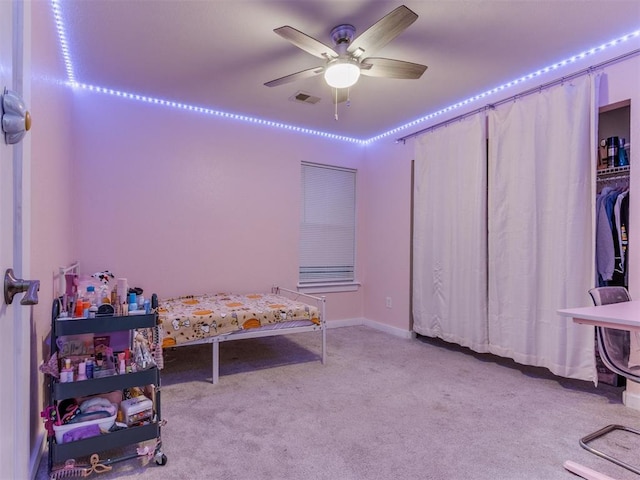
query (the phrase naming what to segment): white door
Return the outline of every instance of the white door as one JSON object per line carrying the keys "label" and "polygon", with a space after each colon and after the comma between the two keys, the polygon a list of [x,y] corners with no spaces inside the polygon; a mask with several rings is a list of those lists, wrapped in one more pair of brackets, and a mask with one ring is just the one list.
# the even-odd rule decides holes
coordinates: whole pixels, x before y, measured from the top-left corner
{"label": "white door", "polygon": [[[0,327],[2,342],[2,367],[0,371],[0,411],[3,419],[0,437],[0,479],[27,479],[29,475],[30,441],[30,396],[29,392],[30,322],[31,307],[20,306],[23,294],[18,294],[10,306],[5,304],[4,295],[0,295]],[[29,188],[24,186],[29,172],[25,166],[29,157],[29,146],[23,141],[16,145],[6,145],[4,134],[0,131],[0,234],[0,280],[4,279],[5,270],[13,268],[18,278],[24,278],[29,274],[28,253],[28,200],[25,195]],[[0,0],[0,95],[6,88],[24,95],[25,86],[29,84],[23,79],[24,65],[23,53],[25,46],[25,5],[29,2]]]}

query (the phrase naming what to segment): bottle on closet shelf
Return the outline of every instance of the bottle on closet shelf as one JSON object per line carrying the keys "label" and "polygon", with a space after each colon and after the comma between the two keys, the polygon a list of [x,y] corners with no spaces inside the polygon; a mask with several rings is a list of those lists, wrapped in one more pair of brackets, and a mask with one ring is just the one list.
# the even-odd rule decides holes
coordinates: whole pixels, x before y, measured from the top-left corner
{"label": "bottle on closet shelf", "polygon": [[626,140],[620,136],[619,140],[618,157],[617,156],[616,166],[623,167],[629,165],[628,153],[625,147],[626,145]]}
{"label": "bottle on closet shelf", "polygon": [[606,138],[607,157],[608,167],[611,168],[617,165],[618,159],[619,141],[619,137],[615,136]]}

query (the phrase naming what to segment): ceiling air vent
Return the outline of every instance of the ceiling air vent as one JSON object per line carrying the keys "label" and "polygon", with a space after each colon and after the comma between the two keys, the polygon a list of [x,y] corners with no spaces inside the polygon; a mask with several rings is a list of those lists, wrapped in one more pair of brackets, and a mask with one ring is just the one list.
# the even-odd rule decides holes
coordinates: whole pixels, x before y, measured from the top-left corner
{"label": "ceiling air vent", "polygon": [[321,100],[320,97],[315,96],[309,93],[301,91],[300,90],[289,99],[292,101],[301,103],[312,104],[312,105],[317,103]]}

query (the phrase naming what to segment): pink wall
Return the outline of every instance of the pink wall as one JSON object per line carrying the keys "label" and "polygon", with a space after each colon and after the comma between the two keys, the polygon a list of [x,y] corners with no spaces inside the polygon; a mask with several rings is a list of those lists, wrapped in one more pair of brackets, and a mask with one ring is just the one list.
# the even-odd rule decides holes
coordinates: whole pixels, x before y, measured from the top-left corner
{"label": "pink wall", "polygon": [[[362,229],[366,240],[363,251],[365,265],[364,318],[404,330],[409,330],[410,308],[410,263],[411,161],[413,157],[413,146],[394,143],[394,139],[381,141],[368,149],[361,185],[365,192],[366,204]],[[387,296],[391,298],[391,308],[387,308],[386,303]]]}
{"label": "pink wall", "polygon": [[72,209],[73,134],[72,96],[70,90],[58,80],[64,77],[63,62],[59,55],[48,2],[33,2],[32,7],[32,31],[37,33],[32,40],[31,103],[28,107],[32,116],[32,127],[28,134],[32,146],[30,175],[31,183],[31,275],[41,281],[39,296],[40,302],[33,310],[38,327],[38,342],[47,334],[50,326],[51,304],[54,297],[54,278],[60,266],[66,265],[75,259],[72,243],[74,225],[71,220]]}
{"label": "pink wall", "polygon": [[[297,284],[300,181],[301,160],[360,168],[364,153],[364,147],[219,118],[78,90],[74,95],[76,136],[74,156],[73,223],[79,227],[74,236],[74,249],[85,273],[108,269],[149,293],[154,292],[161,297],[216,291],[263,291],[275,284],[292,287]],[[363,312],[361,292],[331,295],[328,310],[328,319],[360,318]]]}
{"label": "pink wall", "polygon": [[33,118],[32,129],[27,133],[31,148],[30,186],[31,194],[31,221],[29,226],[31,237],[31,278],[40,279],[39,304],[33,307],[33,315],[31,365],[31,389],[33,393],[30,408],[32,446],[38,447],[37,438],[42,432],[42,423],[39,416],[44,404],[44,377],[37,369],[43,359],[48,357],[48,348],[43,345],[51,326],[51,306],[54,295],[54,275],[60,267],[72,261],[75,255],[71,244],[73,224],[71,220],[71,178],[73,153],[72,142],[73,127],[71,93],[67,87],[59,83],[59,79],[64,78],[64,65],[59,54],[49,2],[33,2],[31,6],[32,20],[32,34],[31,69],[31,101],[27,106]]}

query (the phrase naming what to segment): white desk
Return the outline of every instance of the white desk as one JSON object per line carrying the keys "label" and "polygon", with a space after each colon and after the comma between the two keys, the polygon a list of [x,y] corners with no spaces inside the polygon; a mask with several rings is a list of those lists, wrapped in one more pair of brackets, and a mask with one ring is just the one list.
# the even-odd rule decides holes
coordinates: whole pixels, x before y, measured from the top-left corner
{"label": "white desk", "polygon": [[640,300],[604,305],[558,310],[557,313],[561,316],[572,317],[575,323],[599,326],[610,328],[633,331],[640,331]]}
{"label": "white desk", "polygon": [[[557,312],[561,316],[572,317],[575,323],[591,325],[630,331],[635,332],[640,331],[640,301],[629,301],[612,304],[559,310]],[[623,393],[623,403],[628,407],[636,410],[640,410],[640,384],[633,381],[628,381],[626,390]]]}
{"label": "white desk", "polygon": [[[640,331],[640,301],[629,301],[612,304],[559,310],[557,312],[560,316],[572,317],[575,323],[591,325],[635,332]],[[640,431],[618,425],[610,425],[579,440],[582,447],[595,454],[640,475],[640,469],[606,453],[595,449],[588,444],[593,440],[601,437],[614,430],[625,430],[640,435]],[[623,394],[623,404],[628,407],[640,411],[640,384],[630,380]],[[580,475],[584,472],[592,475],[593,471],[583,471],[583,467],[578,464],[576,469],[570,464],[565,464],[565,468],[585,478],[602,479],[610,478],[595,472],[595,476]]]}

